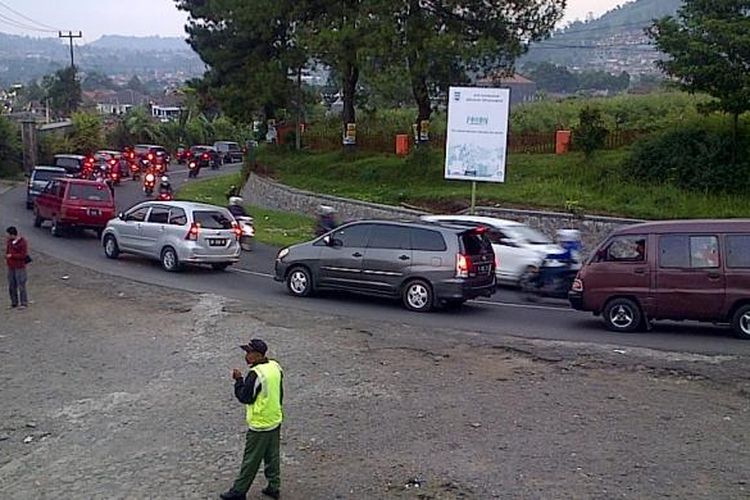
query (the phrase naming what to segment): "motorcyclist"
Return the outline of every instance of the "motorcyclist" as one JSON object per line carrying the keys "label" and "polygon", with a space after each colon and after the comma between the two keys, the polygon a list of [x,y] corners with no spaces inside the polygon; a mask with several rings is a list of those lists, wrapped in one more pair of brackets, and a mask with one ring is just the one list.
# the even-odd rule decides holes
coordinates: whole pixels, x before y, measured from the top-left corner
{"label": "motorcyclist", "polygon": [[167,194],[171,196],[173,193],[172,187],[169,179],[166,175],[161,177],[159,187],[159,195]]}
{"label": "motorcyclist", "polygon": [[231,201],[232,196],[233,197],[240,197],[240,194],[241,190],[238,186],[234,185],[231,185],[229,189],[226,193],[226,198]]}
{"label": "motorcyclist", "polygon": [[325,205],[319,205],[317,212],[317,218],[315,232],[316,236],[320,236],[331,231],[337,227],[336,214],[336,210],[332,207]]}
{"label": "motorcyclist", "polygon": [[556,239],[558,244],[563,251],[559,253],[548,255],[540,268],[537,283],[538,288],[544,287],[554,283],[558,279],[570,275],[574,275],[581,268],[582,254],[582,245],[580,231],[573,229],[561,229],[557,231]]}
{"label": "motorcyclist", "polygon": [[241,197],[237,196],[229,196],[229,202],[228,209],[232,214],[235,218],[240,217],[247,217],[248,215],[243,205],[244,201]]}

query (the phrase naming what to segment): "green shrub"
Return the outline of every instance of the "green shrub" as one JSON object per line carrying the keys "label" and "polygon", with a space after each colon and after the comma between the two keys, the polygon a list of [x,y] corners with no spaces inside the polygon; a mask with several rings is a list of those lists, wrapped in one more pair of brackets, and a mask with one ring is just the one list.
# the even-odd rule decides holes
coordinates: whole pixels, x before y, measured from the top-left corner
{"label": "green shrub", "polygon": [[22,156],[21,135],[19,127],[4,117],[0,117],[0,176],[5,177],[10,177],[14,176],[20,172],[22,167]]}
{"label": "green shrub", "polygon": [[625,172],[637,182],[661,184],[666,183],[683,189],[696,190],[708,192],[737,191],[748,186],[747,175],[750,170],[750,166],[746,159],[749,148],[746,140],[739,139],[737,161],[733,164],[732,159],[733,139],[730,131],[700,127],[696,124],[685,128],[675,129],[639,142],[634,146],[630,157],[625,164]]}
{"label": "green shrub", "polygon": [[603,119],[601,112],[597,109],[587,106],[580,111],[579,118],[579,126],[574,130],[573,141],[576,147],[585,153],[584,154],[588,159],[595,151],[603,148],[608,132]]}

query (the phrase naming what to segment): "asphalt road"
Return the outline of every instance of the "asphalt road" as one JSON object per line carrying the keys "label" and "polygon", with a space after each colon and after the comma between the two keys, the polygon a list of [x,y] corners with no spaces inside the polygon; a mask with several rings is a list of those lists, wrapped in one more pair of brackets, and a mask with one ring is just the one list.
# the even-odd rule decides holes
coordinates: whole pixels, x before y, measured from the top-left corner
{"label": "asphalt road", "polygon": [[[410,313],[392,301],[336,294],[300,299],[289,296],[282,285],[271,280],[276,249],[258,244],[253,252],[243,254],[240,264],[224,272],[215,272],[207,268],[191,268],[176,274],[163,272],[158,263],[126,255],[115,261],[106,259],[100,244],[93,233],[53,239],[46,225],[41,229],[34,228],[31,211],[25,209],[25,188],[21,185],[0,196],[0,223],[5,227],[13,223],[27,237],[32,250],[101,272],[148,283],[202,293],[212,293],[239,299],[249,299],[256,304],[280,304],[290,308],[314,310],[371,320],[375,324],[384,317],[421,330],[433,328],[451,328],[473,332],[480,336],[503,334],[527,338],[605,344],[615,347],[637,347],[708,354],[750,354],[750,342],[734,339],[728,329],[699,324],[685,323],[658,324],[651,332],[626,335],[612,333],[604,329],[600,320],[588,314],[572,311],[564,301],[545,300],[531,305],[512,289],[502,289],[490,299],[472,301],[458,311],[439,311],[428,314]],[[119,209],[123,210],[145,199],[139,183],[127,181],[116,188],[115,198]],[[170,178],[176,188],[187,181],[187,169],[174,164],[170,169]],[[202,170],[198,180],[239,170],[239,165],[224,166],[218,171]]]}

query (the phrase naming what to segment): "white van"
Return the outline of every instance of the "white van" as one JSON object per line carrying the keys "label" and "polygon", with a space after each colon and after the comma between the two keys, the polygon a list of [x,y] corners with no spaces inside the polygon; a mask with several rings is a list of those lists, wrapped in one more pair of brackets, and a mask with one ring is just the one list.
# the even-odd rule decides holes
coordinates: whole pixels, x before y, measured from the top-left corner
{"label": "white van", "polygon": [[525,272],[540,265],[548,255],[562,254],[563,249],[542,233],[520,222],[483,216],[455,215],[437,215],[435,216],[421,216],[422,220],[434,222],[465,225],[480,225],[489,228],[488,235],[497,259],[496,268],[496,280],[511,284],[517,284]]}

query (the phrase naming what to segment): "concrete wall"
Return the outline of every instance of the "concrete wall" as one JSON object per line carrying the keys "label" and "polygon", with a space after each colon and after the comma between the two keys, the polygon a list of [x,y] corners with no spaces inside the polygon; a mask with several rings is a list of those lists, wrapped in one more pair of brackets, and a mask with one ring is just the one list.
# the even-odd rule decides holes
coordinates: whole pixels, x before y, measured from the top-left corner
{"label": "concrete wall", "polygon": [[[322,204],[332,206],[337,210],[341,221],[368,218],[415,218],[428,212],[423,212],[400,207],[370,203],[333,196],[318,194],[289,187],[252,173],[241,194],[247,203],[260,207],[314,216],[318,206]],[[476,207],[477,215],[484,215],[523,222],[553,237],[558,229],[572,228],[581,230],[585,250],[590,251],[613,230],[624,225],[642,222],[637,220],[595,216],[585,216],[581,217],[564,213],[484,207]]]}

